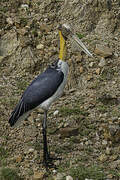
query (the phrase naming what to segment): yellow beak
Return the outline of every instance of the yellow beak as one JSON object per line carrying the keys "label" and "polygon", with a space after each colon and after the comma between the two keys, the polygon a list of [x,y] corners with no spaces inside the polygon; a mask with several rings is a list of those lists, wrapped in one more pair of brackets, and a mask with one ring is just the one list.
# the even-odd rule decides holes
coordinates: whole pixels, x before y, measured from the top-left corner
{"label": "yellow beak", "polygon": [[65,59],[66,51],[66,42],[61,32],[62,31],[59,31],[60,43],[60,48],[59,57],[62,61],[63,60]]}

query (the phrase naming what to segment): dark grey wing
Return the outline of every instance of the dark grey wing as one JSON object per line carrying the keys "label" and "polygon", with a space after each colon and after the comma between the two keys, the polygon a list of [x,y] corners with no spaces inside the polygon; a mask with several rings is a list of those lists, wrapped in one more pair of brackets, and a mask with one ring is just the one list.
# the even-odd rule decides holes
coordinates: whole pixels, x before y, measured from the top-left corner
{"label": "dark grey wing", "polygon": [[41,74],[35,79],[32,82],[25,91],[22,96],[19,102],[16,107],[12,113],[10,118],[9,121],[10,125],[13,126],[22,115],[27,112],[33,109],[39,105],[53,95],[56,91],[62,82],[64,77],[64,75],[62,71],[58,71],[52,68],[48,68],[46,71]]}

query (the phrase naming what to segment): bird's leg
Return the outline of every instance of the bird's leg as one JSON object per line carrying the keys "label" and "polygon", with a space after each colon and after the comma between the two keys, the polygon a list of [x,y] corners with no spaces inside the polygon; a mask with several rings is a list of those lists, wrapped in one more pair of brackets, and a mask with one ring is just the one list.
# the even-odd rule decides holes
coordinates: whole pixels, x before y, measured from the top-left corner
{"label": "bird's leg", "polygon": [[44,161],[45,165],[50,158],[50,156],[48,152],[47,141],[47,111],[44,111],[44,118],[42,126],[43,126],[43,144],[44,142],[43,147],[44,145],[43,150],[44,150],[43,155],[43,156]]}

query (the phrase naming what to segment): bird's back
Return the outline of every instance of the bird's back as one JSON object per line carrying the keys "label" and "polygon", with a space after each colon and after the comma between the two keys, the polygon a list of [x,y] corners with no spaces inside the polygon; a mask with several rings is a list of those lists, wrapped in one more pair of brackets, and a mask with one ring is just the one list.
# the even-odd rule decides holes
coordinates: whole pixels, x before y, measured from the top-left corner
{"label": "bird's back", "polygon": [[11,126],[14,126],[17,121],[21,119],[22,115],[23,116],[38,106],[53,95],[57,90],[61,83],[62,83],[64,76],[63,72],[59,70],[55,70],[57,69],[50,67],[46,69],[47,70],[35,78],[32,82],[24,92],[19,102],[12,113],[11,114],[11,118],[10,116],[9,122]]}

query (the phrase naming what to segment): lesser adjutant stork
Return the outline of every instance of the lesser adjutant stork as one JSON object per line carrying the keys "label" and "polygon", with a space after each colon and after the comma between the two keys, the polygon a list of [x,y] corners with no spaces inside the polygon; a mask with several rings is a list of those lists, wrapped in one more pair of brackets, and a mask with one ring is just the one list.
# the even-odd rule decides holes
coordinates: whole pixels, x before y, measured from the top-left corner
{"label": "lesser adjutant stork", "polygon": [[68,39],[70,39],[74,40],[77,44],[88,56],[92,57],[92,55],[87,49],[81,41],[73,32],[71,28],[68,24],[64,24],[59,26],[58,31],[59,29],[60,43],[60,47],[59,58],[54,62],[50,65],[47,68],[44,72],[37,76],[27,88],[24,92],[15,108],[11,114],[11,116],[9,120],[10,126],[16,126],[20,124],[20,122],[27,118],[27,117],[31,112],[34,109],[38,107],[42,108],[44,111],[44,117],[42,125],[43,129],[43,135],[44,149],[43,158],[45,165],[47,165],[49,161],[50,157],[48,150],[47,143],[47,132],[46,134],[47,126],[47,113],[49,108],[52,103],[62,95],[65,86],[67,81],[68,71],[69,68],[67,62],[65,61],[66,47],[66,43]]}

